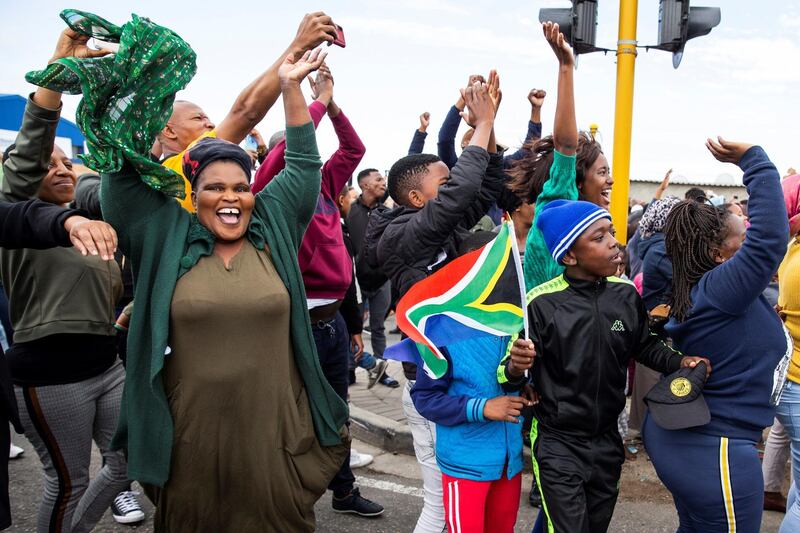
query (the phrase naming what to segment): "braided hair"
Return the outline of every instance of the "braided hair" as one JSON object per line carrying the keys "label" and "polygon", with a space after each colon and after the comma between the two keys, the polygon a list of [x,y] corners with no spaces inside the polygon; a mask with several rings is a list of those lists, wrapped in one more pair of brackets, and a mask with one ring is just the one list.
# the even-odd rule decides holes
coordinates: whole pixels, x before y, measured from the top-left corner
{"label": "braided hair", "polygon": [[671,305],[670,315],[681,321],[685,320],[692,305],[691,296],[691,289],[702,277],[707,272],[717,266],[715,259],[721,245],[727,235],[727,219],[731,212],[691,200],[685,200],[675,205],[667,217],[664,229],[666,251],[672,262],[673,271]]}

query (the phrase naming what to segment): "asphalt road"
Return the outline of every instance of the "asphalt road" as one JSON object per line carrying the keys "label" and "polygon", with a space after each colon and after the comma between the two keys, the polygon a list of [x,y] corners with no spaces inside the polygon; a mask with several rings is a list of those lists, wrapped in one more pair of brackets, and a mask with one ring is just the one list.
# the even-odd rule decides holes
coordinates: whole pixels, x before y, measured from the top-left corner
{"label": "asphalt road", "polygon": [[[394,533],[411,532],[422,507],[421,486],[418,469],[414,458],[386,453],[362,443],[356,443],[357,450],[374,454],[376,458],[372,465],[355,471],[363,495],[384,505],[386,511],[382,517],[369,519],[332,512],[329,494],[324,495],[315,508],[319,533]],[[609,531],[623,533],[646,533],[675,532],[677,525],[675,510],[664,491],[652,476],[652,467],[643,458],[629,466],[623,474],[623,491]],[[16,532],[35,533],[36,512],[42,488],[42,478],[40,461],[25,438],[16,435],[15,443],[26,449],[23,457],[10,463],[10,478],[13,524],[9,531]],[[148,533],[153,531],[152,520],[153,509],[145,497],[140,497],[148,519],[143,524],[134,527],[116,524],[109,512],[94,531],[105,533]],[[526,475],[523,481],[523,491],[516,531],[528,533],[531,529],[538,511],[527,504],[527,489],[530,485],[530,476]],[[783,514],[764,513],[762,532],[777,532]],[[99,453],[94,449],[92,470],[96,471],[100,464]]]}

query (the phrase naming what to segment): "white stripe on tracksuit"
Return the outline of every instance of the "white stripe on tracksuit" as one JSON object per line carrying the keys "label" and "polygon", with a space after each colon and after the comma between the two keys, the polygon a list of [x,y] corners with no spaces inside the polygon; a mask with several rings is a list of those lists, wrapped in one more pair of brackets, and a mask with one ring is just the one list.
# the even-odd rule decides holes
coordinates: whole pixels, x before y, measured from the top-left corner
{"label": "white stripe on tracksuit", "polygon": [[459,492],[458,481],[448,482],[448,505],[449,509],[448,518],[448,525],[450,533],[461,533],[460,513]]}

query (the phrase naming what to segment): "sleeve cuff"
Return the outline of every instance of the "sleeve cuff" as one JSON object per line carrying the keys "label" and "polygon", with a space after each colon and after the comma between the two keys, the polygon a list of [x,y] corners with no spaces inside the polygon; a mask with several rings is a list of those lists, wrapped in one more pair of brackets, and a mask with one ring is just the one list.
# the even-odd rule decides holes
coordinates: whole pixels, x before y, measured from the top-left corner
{"label": "sleeve cuff", "polygon": [[468,422],[485,422],[485,419],[483,415],[484,407],[487,401],[485,398],[473,398],[468,400],[466,406],[466,415]]}
{"label": "sleeve cuff", "polygon": [[58,109],[54,110],[43,107],[37,104],[33,99],[34,93],[31,93],[28,98],[26,106],[26,112],[29,113],[37,119],[45,121],[56,122],[59,120],[61,111],[63,107],[63,102],[60,104]]}
{"label": "sleeve cuff", "polygon": [[743,171],[761,161],[769,159],[765,151],[761,147],[756,145],[749,148],[742,157],[738,165]]}
{"label": "sleeve cuff", "polygon": [[570,155],[566,155],[556,150],[554,150],[554,165],[556,161],[556,160],[560,159],[565,160],[572,160],[574,165],[574,163],[576,159],[576,154]]}
{"label": "sleeve cuff", "polygon": [[287,126],[285,139],[286,143],[286,149],[295,152],[312,154],[318,156],[318,151],[314,126],[312,120],[305,124],[298,126]]}

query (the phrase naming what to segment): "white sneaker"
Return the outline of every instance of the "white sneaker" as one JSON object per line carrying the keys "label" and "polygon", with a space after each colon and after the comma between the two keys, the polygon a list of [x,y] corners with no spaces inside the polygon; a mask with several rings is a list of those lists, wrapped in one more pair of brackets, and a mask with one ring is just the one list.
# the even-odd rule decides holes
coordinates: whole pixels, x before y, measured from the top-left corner
{"label": "white sneaker", "polygon": [[9,458],[11,460],[19,458],[23,455],[25,450],[24,449],[13,444],[13,441],[10,445]]}
{"label": "white sneaker", "polygon": [[362,454],[358,452],[354,449],[351,449],[350,456],[350,468],[358,468],[366,466],[372,463],[374,459],[373,455],[367,454]]}
{"label": "white sneaker", "polygon": [[139,493],[131,491],[123,491],[117,495],[111,507],[113,518],[117,523],[126,524],[131,524],[143,521],[145,516],[136,497]]}

